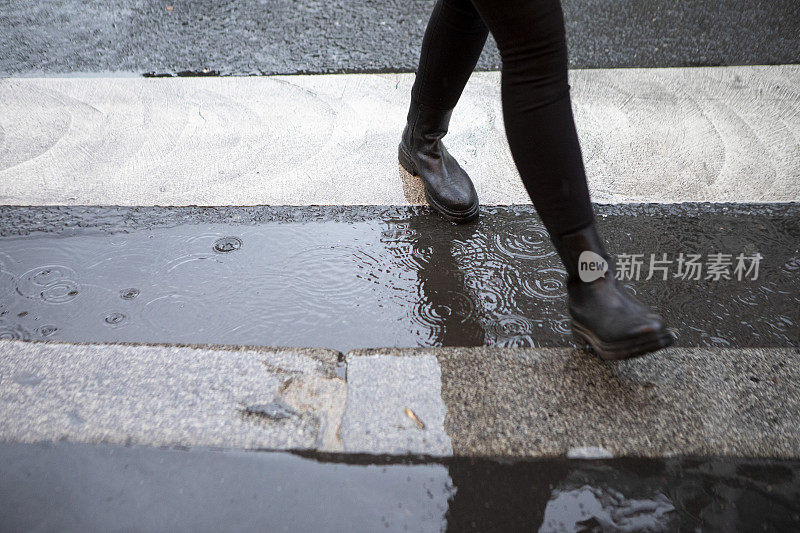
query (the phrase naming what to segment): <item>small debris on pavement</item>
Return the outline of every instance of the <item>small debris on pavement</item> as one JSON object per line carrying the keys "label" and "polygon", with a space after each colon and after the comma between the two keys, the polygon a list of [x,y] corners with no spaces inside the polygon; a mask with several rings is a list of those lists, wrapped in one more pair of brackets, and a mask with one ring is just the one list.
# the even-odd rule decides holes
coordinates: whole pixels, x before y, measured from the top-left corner
{"label": "small debris on pavement", "polygon": [[251,405],[245,408],[245,412],[250,415],[268,418],[272,420],[281,420],[290,418],[299,414],[293,408],[284,402],[280,401],[275,401],[271,403]]}
{"label": "small debris on pavement", "polygon": [[409,407],[405,407],[405,414],[413,421],[414,421],[418,428],[422,430],[425,429],[425,425]]}

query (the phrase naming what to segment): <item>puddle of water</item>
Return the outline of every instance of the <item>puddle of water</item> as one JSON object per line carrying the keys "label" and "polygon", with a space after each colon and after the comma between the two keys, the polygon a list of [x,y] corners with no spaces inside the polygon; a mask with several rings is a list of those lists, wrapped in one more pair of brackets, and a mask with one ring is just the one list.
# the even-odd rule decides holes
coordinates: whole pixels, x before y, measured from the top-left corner
{"label": "puddle of water", "polygon": [[675,457],[666,460],[630,458],[603,460],[568,460],[490,461],[482,459],[457,458],[447,465],[457,491],[449,506],[448,530],[521,530],[525,524],[538,524],[541,531],[679,531],[694,530],[727,531],[777,530],[796,529],[800,523],[800,480],[797,462]]}
{"label": "puddle of water", "polygon": [[[0,338],[109,342],[158,342],[330,347],[341,350],[383,346],[571,346],[561,267],[540,222],[529,206],[485,208],[477,223],[454,227],[420,207],[212,208],[0,208],[0,316]],[[661,280],[659,276],[630,282],[631,289],[659,310],[676,333],[678,346],[800,346],[799,320],[800,206],[751,206],[598,206],[603,232],[612,253],[663,254],[761,253],[758,280]]]}
{"label": "puddle of water", "polygon": [[110,446],[61,443],[33,444],[0,443],[0,515],[11,530],[51,529],[62,531],[105,529],[233,530],[464,531],[555,531],[796,530],[800,524],[800,461],[699,458],[576,460],[560,459],[514,460],[459,457],[433,460],[428,458],[330,454],[231,451]]}

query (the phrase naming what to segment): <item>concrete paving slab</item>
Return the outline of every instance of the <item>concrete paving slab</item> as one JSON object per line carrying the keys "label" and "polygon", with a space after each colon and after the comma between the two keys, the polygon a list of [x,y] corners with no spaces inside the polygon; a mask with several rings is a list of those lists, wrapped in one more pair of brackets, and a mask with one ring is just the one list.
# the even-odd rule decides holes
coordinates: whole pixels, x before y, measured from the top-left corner
{"label": "concrete paving slab", "polygon": [[62,440],[93,443],[142,444],[157,446],[203,446],[243,448],[342,450],[337,434],[345,402],[345,383],[335,373],[338,352],[319,349],[277,349],[105,344],[32,343],[2,340],[0,350],[0,440],[23,442]]}
{"label": "concrete paving slab", "polygon": [[452,455],[452,445],[443,425],[446,411],[441,395],[441,374],[437,360],[433,355],[428,354],[423,356],[397,357],[390,355],[367,355],[350,359],[347,367],[348,390],[346,406],[340,434],[346,452],[441,455]]}
{"label": "concrete paving slab", "polygon": [[[442,377],[441,392],[447,410],[444,425],[456,455],[547,456],[569,454],[582,457],[589,448],[595,448],[594,458],[605,454],[641,456],[692,455],[776,457],[797,458],[800,452],[800,349],[670,349],[637,360],[606,364],[584,351],[569,349],[461,348],[438,348],[434,349],[353,351],[347,355],[348,365],[359,365],[362,358],[391,357],[436,357]],[[377,383],[393,378],[391,374],[363,364]]]}
{"label": "concrete paving slab", "polygon": [[0,441],[29,442],[64,440],[74,442],[235,448],[300,449],[354,453],[529,457],[690,456],[800,457],[800,350],[793,348],[749,349],[673,348],[641,359],[605,364],[583,351],[557,348],[443,348],[358,350],[347,354],[347,384],[335,374],[336,352],[322,350],[133,345],[95,345],[1,341],[0,348]]}
{"label": "concrete paving slab", "polygon": [[[11,205],[103,204],[120,205],[216,205],[413,204],[423,202],[420,182],[399,169],[395,149],[404,121],[413,75],[407,74],[348,75],[157,79],[115,78],[0,79],[0,203]],[[800,199],[800,65],[762,67],[581,70],[571,71],[575,111],[594,200],[602,203],[709,201],[787,202]],[[498,72],[476,73],[455,113],[447,144],[473,177],[483,204],[529,203],[507,149],[501,117]]]}

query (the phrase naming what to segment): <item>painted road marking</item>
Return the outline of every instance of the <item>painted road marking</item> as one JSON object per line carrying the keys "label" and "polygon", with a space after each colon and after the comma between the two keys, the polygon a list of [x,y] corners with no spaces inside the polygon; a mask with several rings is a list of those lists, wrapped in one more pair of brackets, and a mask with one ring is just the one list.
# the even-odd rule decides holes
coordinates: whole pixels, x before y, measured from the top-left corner
{"label": "painted road marking", "polygon": [[[403,126],[413,74],[357,74],[244,78],[121,79],[101,78],[0,79],[0,202],[9,205],[258,205],[396,205],[424,203],[420,182],[399,169],[395,149]],[[716,202],[783,202],[800,200],[800,66],[663,69],[581,70],[571,71],[575,111],[594,201],[605,203],[709,201]],[[498,72],[475,73],[454,115],[447,145],[472,175],[483,205],[529,203],[506,146],[501,116]]]}

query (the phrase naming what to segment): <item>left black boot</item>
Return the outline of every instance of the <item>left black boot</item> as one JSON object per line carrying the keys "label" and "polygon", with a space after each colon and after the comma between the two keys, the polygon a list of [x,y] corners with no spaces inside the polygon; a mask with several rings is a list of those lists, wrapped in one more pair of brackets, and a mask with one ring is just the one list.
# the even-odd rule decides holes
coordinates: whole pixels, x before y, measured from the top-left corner
{"label": "left black boot", "polygon": [[661,318],[617,283],[611,262],[593,223],[583,229],[552,239],[567,271],[568,308],[572,319],[571,325],[574,338],[581,345],[589,344],[598,356],[606,360],[627,359],[666,347],[674,344],[674,338],[666,328]]}
{"label": "left black boot", "polygon": [[428,203],[445,218],[454,222],[466,222],[475,219],[479,213],[479,204],[477,194],[470,178],[444,146],[442,139],[447,133],[452,110],[440,110],[423,105],[412,100],[405,129],[402,136],[398,155],[400,164],[412,175],[420,177],[423,182]]}

